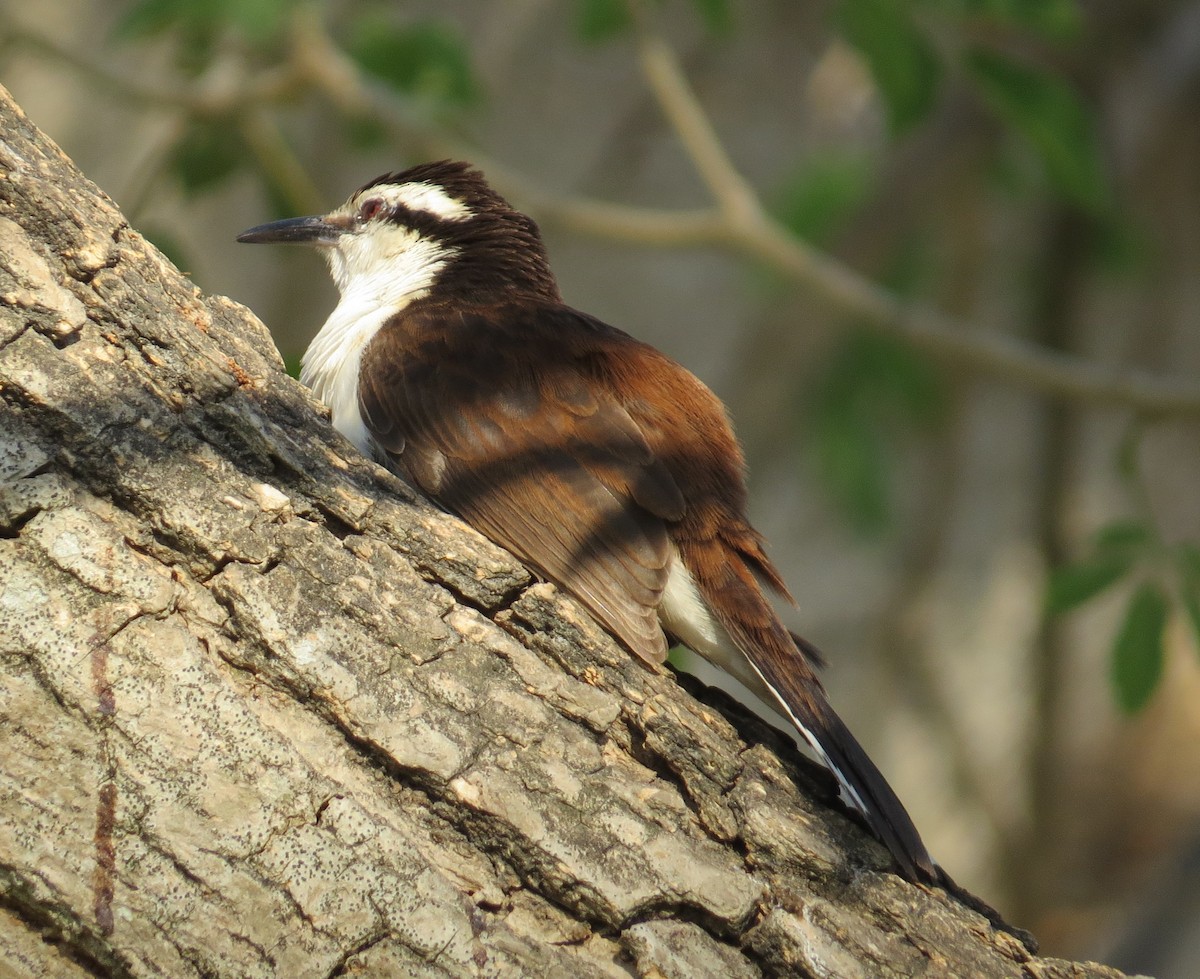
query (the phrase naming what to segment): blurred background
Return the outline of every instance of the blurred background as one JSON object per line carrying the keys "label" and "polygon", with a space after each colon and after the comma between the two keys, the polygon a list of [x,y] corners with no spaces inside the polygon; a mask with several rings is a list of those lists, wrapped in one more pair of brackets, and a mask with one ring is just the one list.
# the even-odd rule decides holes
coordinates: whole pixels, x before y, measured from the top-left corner
{"label": "blurred background", "polygon": [[1094,959],[1163,978],[1200,976],[1200,1],[1110,0],[669,0],[630,6],[622,0],[551,0],[293,3],[288,0],[0,0],[0,79],[30,116],[204,291],[227,294],[256,310],[293,366],[336,299],[318,258],[308,252],[236,246],[236,232],[275,217],[329,210],[370,177],[426,159],[460,155],[481,164],[502,192],[541,222],[566,300],[662,348],[704,379],[727,402],[749,455],[753,515],[800,604],[787,620],[828,654],[831,698],[908,805],[932,852],[957,879],[1039,937],[1047,954]]}

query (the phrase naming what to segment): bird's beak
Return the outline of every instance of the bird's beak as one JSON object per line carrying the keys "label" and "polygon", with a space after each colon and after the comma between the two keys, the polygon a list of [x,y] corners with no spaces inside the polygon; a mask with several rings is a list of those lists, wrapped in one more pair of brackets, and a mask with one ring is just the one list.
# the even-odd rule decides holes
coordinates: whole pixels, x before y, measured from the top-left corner
{"label": "bird's beak", "polygon": [[280,220],[256,226],[239,234],[236,241],[246,243],[273,243],[323,245],[333,245],[346,229],[331,222],[324,216],[308,216]]}

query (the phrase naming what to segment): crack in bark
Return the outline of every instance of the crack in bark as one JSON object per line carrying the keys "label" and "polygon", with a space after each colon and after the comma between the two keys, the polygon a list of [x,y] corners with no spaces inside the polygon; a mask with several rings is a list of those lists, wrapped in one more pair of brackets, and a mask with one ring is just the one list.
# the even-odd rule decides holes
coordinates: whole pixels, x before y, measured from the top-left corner
{"label": "crack in bark", "polygon": [[[234,668],[248,672],[318,713],[367,764],[382,771],[399,784],[428,798],[431,811],[483,852],[498,860],[530,890],[573,917],[580,917],[596,930],[610,936],[618,936],[623,926],[600,893],[581,880],[567,879],[555,871],[557,859],[502,818],[482,811],[465,808],[450,788],[454,778],[443,779],[424,769],[402,765],[382,746],[352,730],[339,715],[331,702],[276,674],[266,675],[243,664],[226,660]],[[482,746],[460,766],[460,771],[471,771],[483,750]],[[231,616],[237,611],[231,605],[226,605]],[[695,906],[695,914],[703,916],[703,910]],[[683,901],[679,907],[693,907]],[[226,606],[222,596],[217,600]]]}
{"label": "crack in bark", "polygon": [[35,888],[16,867],[0,862],[0,906],[9,911],[45,941],[74,963],[99,979],[134,979],[136,974],[129,960],[110,944],[105,935],[77,914],[69,904],[45,894],[36,893]]}
{"label": "crack in bark", "polygon": [[[500,593],[496,601],[490,604],[485,604],[466,594],[458,587],[439,577],[439,569],[413,560],[413,566],[424,579],[446,590],[458,605],[471,609],[479,613],[502,629],[502,623],[496,621],[496,617],[511,610],[512,606],[528,593],[531,583],[527,582],[511,586]],[[453,608],[443,614],[448,615],[452,613]]]}
{"label": "crack in bark", "polygon": [[[138,838],[147,848],[169,863],[179,875],[200,889],[210,898],[219,898],[221,894],[220,889],[211,884],[180,859],[178,855],[156,834],[142,824],[138,831]],[[227,862],[229,855],[200,846],[199,852]]]}
{"label": "crack in bark", "polygon": [[[30,320],[25,322],[19,330],[9,336],[0,338],[0,353],[11,344],[15,343],[31,330],[37,332],[33,321]],[[0,395],[6,394],[5,388],[0,385]]]}
{"label": "crack in bark", "polygon": [[693,924],[706,934],[709,938],[757,966],[764,974],[768,974],[772,964],[745,945],[746,936],[758,922],[761,914],[741,929],[724,928],[721,921],[686,903],[664,901],[630,916],[622,925],[617,936],[622,948],[630,955],[630,930],[640,924],[664,922],[673,924],[683,922]]}
{"label": "crack in bark", "polygon": [[39,514],[44,512],[44,508],[36,505],[31,507],[28,511],[0,524],[0,539],[18,539],[26,526]]}
{"label": "crack in bark", "polygon": [[[114,929],[113,906],[117,858],[114,834],[118,801],[117,764],[109,739],[109,729],[116,712],[115,694],[108,673],[108,661],[112,637],[90,644],[90,662],[92,683],[100,719],[97,725],[104,779],[97,792],[93,838],[95,865],[92,876],[93,914],[99,928],[107,936],[111,936]],[[113,634],[128,626],[128,621]]]}
{"label": "crack in bark", "polygon": [[337,979],[347,973],[351,959],[357,956],[362,955],[386,939],[392,936],[392,932],[388,929],[384,929],[345,952],[326,975],[324,979]]}

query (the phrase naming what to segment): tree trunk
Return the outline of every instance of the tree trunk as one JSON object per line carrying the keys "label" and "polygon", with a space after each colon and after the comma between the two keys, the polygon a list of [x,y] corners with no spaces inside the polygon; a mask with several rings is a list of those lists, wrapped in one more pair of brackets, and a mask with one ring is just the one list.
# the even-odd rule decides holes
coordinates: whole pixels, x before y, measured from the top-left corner
{"label": "tree trunk", "polygon": [[461,523],[429,506],[335,435],[311,394],[286,376],[266,328],[236,302],[202,295],[141,238],[0,90],[0,837],[0,974],[39,976],[720,976],[1117,976],[1112,970],[1040,958],[946,891],[909,885],[888,871],[888,854],[836,805],[831,781],[766,728],[711,691],[686,692],[669,672],[653,672],[618,648],[576,606]]}

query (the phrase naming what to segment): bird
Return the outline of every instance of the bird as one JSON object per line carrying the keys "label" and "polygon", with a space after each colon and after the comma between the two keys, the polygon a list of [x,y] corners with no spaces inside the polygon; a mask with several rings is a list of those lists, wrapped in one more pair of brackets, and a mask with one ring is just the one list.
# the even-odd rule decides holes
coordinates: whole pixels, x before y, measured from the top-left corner
{"label": "bird", "polygon": [[937,882],[940,873],[903,804],[831,705],[818,675],[819,653],[785,627],[768,593],[795,602],[747,516],[745,460],[723,403],[697,377],[658,349],[563,302],[537,223],[513,207],[468,163],[443,159],[388,173],[368,182],[328,214],[279,220],[244,230],[238,242],[313,245],[324,255],[341,297],[303,356],[300,379],[329,407],[333,424],[349,441],[575,598],[630,652],[651,664],[662,664],[673,641],[706,658],[778,709],[835,776],[846,799],[890,852],[900,876],[917,883]]}

